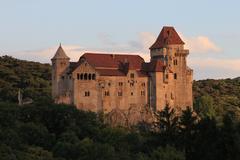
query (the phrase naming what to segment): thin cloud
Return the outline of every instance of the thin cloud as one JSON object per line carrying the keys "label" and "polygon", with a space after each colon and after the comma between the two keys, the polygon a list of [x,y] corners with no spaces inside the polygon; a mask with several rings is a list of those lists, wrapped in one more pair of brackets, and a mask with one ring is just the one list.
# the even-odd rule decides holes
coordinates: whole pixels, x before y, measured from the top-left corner
{"label": "thin cloud", "polygon": [[215,44],[209,37],[200,35],[201,36],[193,37],[186,37],[182,34],[180,34],[181,37],[185,43],[185,47],[189,49],[191,52],[192,53],[217,53],[222,51],[222,49]]}
{"label": "thin cloud", "polygon": [[240,59],[224,59],[201,57],[203,58],[191,58],[190,56],[188,63],[194,70],[194,76],[196,79],[215,78],[231,78],[238,77],[240,74]]}

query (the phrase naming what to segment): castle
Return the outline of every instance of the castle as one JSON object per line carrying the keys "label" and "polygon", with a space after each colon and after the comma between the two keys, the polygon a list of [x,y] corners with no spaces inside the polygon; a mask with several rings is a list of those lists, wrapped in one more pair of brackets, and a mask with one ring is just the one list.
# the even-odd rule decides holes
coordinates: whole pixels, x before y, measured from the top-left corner
{"label": "castle", "polygon": [[151,59],[149,63],[146,63],[143,58],[138,55],[108,54],[94,53],[86,53],[81,56],[78,62],[70,62],[70,58],[66,54],[60,44],[56,53],[52,59],[52,95],[56,103],[74,104],[77,108],[97,112],[112,113],[123,112],[119,115],[139,110],[139,108],[148,107],[153,111],[162,109],[167,105],[171,107],[184,108],[182,107],[192,106],[192,92],[193,70],[188,67],[186,59],[189,53],[189,50],[184,49],[184,43],[179,36],[173,27],[163,27],[163,28],[155,42],[150,48],[150,53]]}

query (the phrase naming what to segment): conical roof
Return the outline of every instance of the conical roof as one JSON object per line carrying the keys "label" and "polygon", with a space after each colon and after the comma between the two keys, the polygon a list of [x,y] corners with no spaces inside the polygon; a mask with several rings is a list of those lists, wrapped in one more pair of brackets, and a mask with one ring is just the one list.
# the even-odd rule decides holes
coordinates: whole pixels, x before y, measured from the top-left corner
{"label": "conical roof", "polygon": [[166,46],[167,45],[176,45],[183,44],[181,45],[185,44],[180,37],[174,28],[175,27],[165,26],[164,26],[159,35],[157,39],[154,44],[150,47],[151,51],[153,49],[160,49]]}
{"label": "conical roof", "polygon": [[53,58],[51,59],[70,59],[66,54],[61,45],[61,43],[55,54]]}

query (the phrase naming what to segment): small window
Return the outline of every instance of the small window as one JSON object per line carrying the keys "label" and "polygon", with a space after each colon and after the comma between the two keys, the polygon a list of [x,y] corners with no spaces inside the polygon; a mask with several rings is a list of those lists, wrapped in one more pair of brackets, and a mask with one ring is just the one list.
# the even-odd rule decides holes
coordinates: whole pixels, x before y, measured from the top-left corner
{"label": "small window", "polygon": [[77,78],[79,81],[80,77],[80,74],[77,74]]}
{"label": "small window", "polygon": [[170,35],[170,31],[168,29],[167,33],[168,37]]}
{"label": "small window", "polygon": [[95,80],[96,79],[96,75],[94,74],[92,74],[92,80]]}
{"label": "small window", "polygon": [[110,96],[110,95],[109,91],[105,91],[105,96]]}
{"label": "small window", "polygon": [[168,74],[166,74],[166,79],[168,79]]}
{"label": "small window", "polygon": [[111,86],[111,83],[109,81],[108,86]]}
{"label": "small window", "polygon": [[142,83],[142,86],[145,87],[145,83]]}
{"label": "small window", "polygon": [[131,96],[133,96],[133,92],[131,92]]}
{"label": "small window", "polygon": [[81,80],[83,80],[83,74],[81,74],[80,77]]}
{"label": "small window", "polygon": [[118,96],[122,96],[122,91],[119,91],[118,94]]}
{"label": "small window", "polygon": [[73,77],[70,75],[69,78],[70,79]]}
{"label": "small window", "polygon": [[130,85],[132,88],[134,86],[134,82],[131,82]]}
{"label": "small window", "polygon": [[171,98],[173,101],[174,98],[173,93],[171,93]]}
{"label": "small window", "polygon": [[86,72],[84,75],[84,80],[87,80],[88,76]]}
{"label": "small window", "polygon": [[91,74],[88,74],[88,79],[91,80],[92,78]]}
{"label": "small window", "polygon": [[134,78],[135,74],[134,76],[134,73],[131,73],[130,76],[130,78]]}
{"label": "small window", "polygon": [[177,60],[174,60],[174,65],[177,65]]}
{"label": "small window", "polygon": [[177,79],[177,75],[178,74],[174,73],[174,79]]}
{"label": "small window", "polygon": [[119,86],[123,86],[123,82],[119,82]]}
{"label": "small window", "polygon": [[141,91],[141,96],[145,96],[145,91]]}
{"label": "small window", "polygon": [[62,78],[63,81],[65,77],[64,76],[60,77]]}
{"label": "small window", "polygon": [[90,96],[90,92],[89,91],[85,91],[85,97],[89,97]]}

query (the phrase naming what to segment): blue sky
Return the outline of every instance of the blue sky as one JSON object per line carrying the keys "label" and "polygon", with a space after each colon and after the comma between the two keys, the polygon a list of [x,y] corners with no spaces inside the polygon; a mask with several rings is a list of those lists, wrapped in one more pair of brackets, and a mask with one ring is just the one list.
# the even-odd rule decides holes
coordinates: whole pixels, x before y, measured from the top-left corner
{"label": "blue sky", "polygon": [[166,25],[172,25],[179,32],[186,43],[186,47],[190,48],[189,65],[195,70],[194,79],[218,78],[235,77],[240,76],[240,9],[239,11],[240,1],[234,0],[203,0],[199,1],[187,0],[174,0],[170,1],[152,0],[123,0],[119,1],[115,0],[44,0],[39,1],[29,0],[0,0],[0,55],[8,54],[18,58],[43,62],[49,62],[50,57],[54,54],[57,45],[61,42],[70,56],[74,60],[87,50],[94,51],[119,52],[124,52],[139,53],[145,57],[148,55],[147,45],[150,45],[159,33],[162,27]]}

